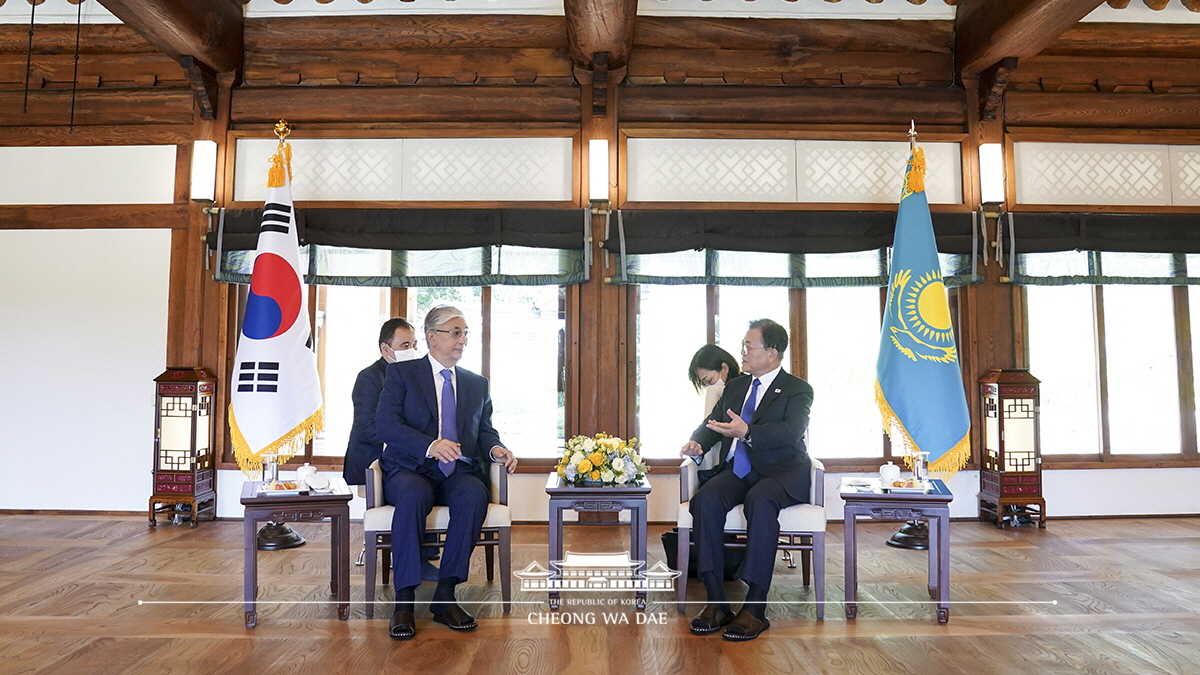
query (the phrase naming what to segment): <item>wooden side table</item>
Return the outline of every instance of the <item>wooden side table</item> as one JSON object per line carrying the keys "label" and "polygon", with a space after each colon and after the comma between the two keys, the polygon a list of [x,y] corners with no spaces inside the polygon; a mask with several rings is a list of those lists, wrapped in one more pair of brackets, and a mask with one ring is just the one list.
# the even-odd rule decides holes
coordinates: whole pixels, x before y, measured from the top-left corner
{"label": "wooden side table", "polygon": [[326,494],[311,494],[262,496],[256,494],[261,481],[245,481],[240,500],[245,507],[244,518],[244,601],[245,623],[248,628],[256,627],[257,620],[256,601],[257,597],[257,533],[260,522],[320,522],[328,517],[331,527],[331,573],[330,592],[337,596],[338,619],[348,621],[350,600],[349,517],[349,503],[353,495],[342,477],[331,477],[333,492]]}
{"label": "wooden side table", "polygon": [[927,520],[930,531],[928,592],[939,601],[936,616],[939,624],[947,624],[949,619],[949,504],[954,497],[941,480],[933,479],[931,493],[885,493],[881,492],[876,478],[870,488],[855,489],[844,481],[839,494],[844,501],[845,581],[845,610],[848,621],[857,617],[857,574],[856,521],[859,516],[892,521]]}
{"label": "wooden side table", "polygon": [[[612,487],[578,487],[564,483],[556,473],[551,473],[545,488],[550,497],[549,504],[549,546],[550,564],[564,560],[563,543],[563,511],[569,509],[578,513],[589,512],[611,512],[630,511],[631,559],[645,562],[647,558],[647,495],[652,491],[648,479],[644,478],[638,484]],[[550,610],[558,610],[560,605],[560,591],[552,588],[548,592]],[[644,610],[646,605],[646,590],[638,590],[635,595],[638,610]]]}

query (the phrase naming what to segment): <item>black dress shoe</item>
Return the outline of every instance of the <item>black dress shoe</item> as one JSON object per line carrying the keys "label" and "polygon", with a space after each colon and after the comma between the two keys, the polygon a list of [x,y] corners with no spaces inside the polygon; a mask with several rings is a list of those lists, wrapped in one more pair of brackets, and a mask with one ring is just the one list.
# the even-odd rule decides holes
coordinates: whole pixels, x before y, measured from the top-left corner
{"label": "black dress shoe", "polygon": [[477,625],[475,619],[467,613],[459,606],[455,602],[446,606],[438,612],[433,613],[433,620],[438,623],[444,624],[454,630],[464,631],[476,629]]}
{"label": "black dress shoe", "polygon": [[690,630],[693,634],[700,635],[705,635],[715,633],[731,621],[732,616],[721,610],[712,604],[706,604],[700,613],[691,621]]}
{"label": "black dress shoe", "polygon": [[745,641],[754,639],[771,626],[767,618],[759,619],[743,608],[724,629],[723,638],[732,641]]}
{"label": "black dress shoe", "polygon": [[407,640],[415,637],[415,624],[413,612],[404,610],[394,612],[389,625],[389,636],[396,640]]}

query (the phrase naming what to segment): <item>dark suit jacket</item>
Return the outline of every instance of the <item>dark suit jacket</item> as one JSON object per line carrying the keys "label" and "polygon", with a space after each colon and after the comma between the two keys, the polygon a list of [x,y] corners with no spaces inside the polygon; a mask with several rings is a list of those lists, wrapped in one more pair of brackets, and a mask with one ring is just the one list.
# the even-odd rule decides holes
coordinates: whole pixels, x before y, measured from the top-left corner
{"label": "dark suit jacket", "polygon": [[[425,456],[429,447],[438,436],[438,409],[435,380],[428,355],[420,359],[390,364],[387,369],[376,417],[378,434],[385,444],[381,460],[385,478],[401,468],[440,479],[436,460]],[[490,448],[502,444],[491,422],[492,406],[487,379],[457,366],[456,371],[456,386],[458,439],[462,452],[470,461],[460,463],[456,471],[467,467],[487,484],[485,469],[491,461]]]}
{"label": "dark suit jacket", "polygon": [[376,413],[388,363],[381,358],[359,372],[352,392],[353,418],[344,465],[343,477],[349,485],[364,485],[366,470],[372,462],[380,458],[383,448],[383,443],[376,430]]}
{"label": "dark suit jacket", "polygon": [[[793,498],[808,503],[811,465],[803,438],[807,428],[813,395],[812,387],[805,381],[780,370],[756,408],[752,420],[748,420],[751,442],[747,450],[754,471],[763,476],[776,478]],[[696,429],[691,438],[703,448],[711,448],[720,441],[718,472],[733,469],[726,457],[733,441],[707,428],[706,424],[710,419],[729,423],[728,409],[740,413],[753,377],[749,375],[742,375],[727,382],[724,393],[705,422]]]}

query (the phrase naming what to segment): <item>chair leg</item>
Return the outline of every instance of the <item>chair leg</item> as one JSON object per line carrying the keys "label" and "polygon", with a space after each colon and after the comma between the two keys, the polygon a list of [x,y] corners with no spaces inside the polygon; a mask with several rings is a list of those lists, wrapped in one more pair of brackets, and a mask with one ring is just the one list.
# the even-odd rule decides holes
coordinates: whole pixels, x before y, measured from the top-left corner
{"label": "chair leg", "polygon": [[511,564],[510,527],[501,527],[499,531],[499,562],[501,578],[502,606],[504,613],[509,613],[511,608],[511,581],[512,577]]}
{"label": "chair leg", "polygon": [[689,557],[690,528],[678,528],[677,551],[677,567],[680,575],[677,579],[677,613],[682,614],[686,613],[687,579],[688,581]]}
{"label": "chair leg", "polygon": [[371,620],[374,616],[374,602],[376,594],[376,576],[377,546],[374,532],[366,532],[364,537],[365,565],[364,575],[365,583],[365,599],[366,617]]}
{"label": "chair leg", "polygon": [[[809,549],[803,549],[801,553],[802,580],[804,586],[809,586],[811,574],[812,561],[811,560],[811,553]],[[801,543],[811,546],[812,542],[812,537],[804,534],[801,538]]]}
{"label": "chair leg", "polygon": [[489,543],[484,545],[485,559],[486,579],[490,583],[494,582],[494,543]]}
{"label": "chair leg", "polygon": [[381,564],[382,582],[385,586],[389,583],[392,566],[391,554],[390,547],[381,550]]}
{"label": "chair leg", "polygon": [[812,536],[812,556],[816,606],[816,616],[818,620],[824,620],[825,606],[825,532],[815,532]]}

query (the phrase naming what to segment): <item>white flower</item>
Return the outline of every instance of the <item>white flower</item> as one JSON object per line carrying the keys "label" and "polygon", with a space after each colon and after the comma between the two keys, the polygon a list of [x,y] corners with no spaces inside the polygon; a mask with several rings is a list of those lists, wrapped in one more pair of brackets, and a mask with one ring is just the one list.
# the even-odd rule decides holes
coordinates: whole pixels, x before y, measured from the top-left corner
{"label": "white flower", "polygon": [[591,452],[595,447],[595,442],[592,438],[587,438],[582,441],[582,447],[585,452]]}
{"label": "white flower", "polygon": [[573,480],[577,473],[574,464],[570,464],[565,467],[564,473],[564,477],[568,480]]}
{"label": "white flower", "polygon": [[605,469],[600,472],[600,477],[602,481],[607,482],[613,482],[614,478],[614,474],[612,470]]}

